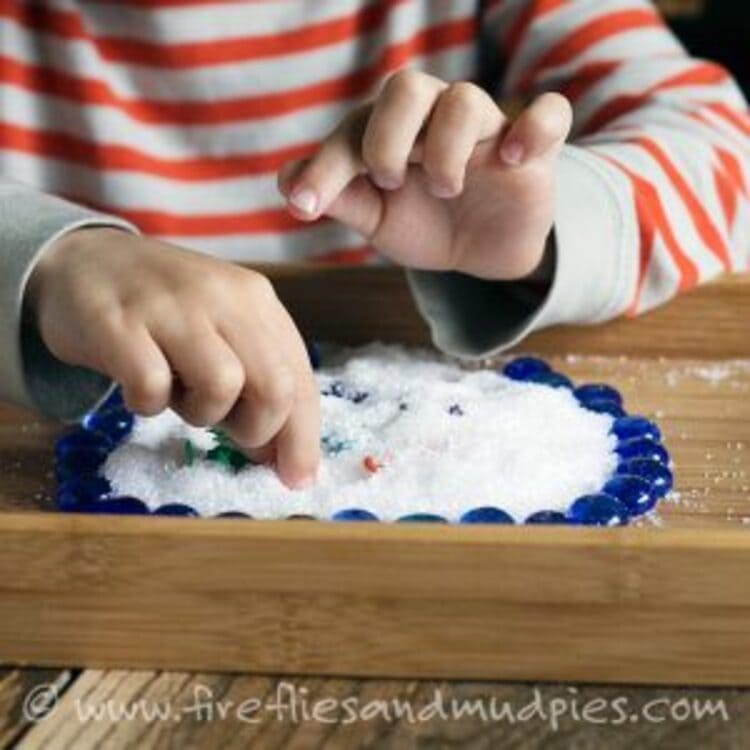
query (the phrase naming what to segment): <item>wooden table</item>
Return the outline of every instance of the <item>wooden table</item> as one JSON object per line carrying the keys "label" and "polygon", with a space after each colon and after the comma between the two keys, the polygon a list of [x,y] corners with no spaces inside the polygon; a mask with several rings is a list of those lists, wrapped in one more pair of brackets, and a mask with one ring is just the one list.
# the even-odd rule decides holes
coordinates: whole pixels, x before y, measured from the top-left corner
{"label": "wooden table", "polygon": [[[490,682],[284,677],[147,671],[31,669],[10,668],[0,671],[0,747],[20,740],[21,747],[75,748],[112,747],[317,747],[326,748],[493,747],[547,748],[590,747],[746,747],[750,736],[750,692],[745,690],[548,684],[536,686],[544,709],[565,704],[567,713],[555,728],[549,716],[484,722],[479,714],[447,719],[437,716],[420,721],[383,715],[382,701],[402,700],[418,715],[439,690],[445,707],[455,700],[481,701],[486,711],[508,703],[514,715],[535,698],[534,685],[517,682]],[[678,468],[679,502],[663,504],[655,523],[702,530],[746,524],[750,515],[750,363],[738,360],[748,349],[746,327],[750,282],[743,279],[726,281],[696,293],[687,305],[681,301],[641,322],[612,324],[586,333],[563,330],[534,337],[527,347],[543,353],[576,379],[595,379],[615,383],[640,411],[658,416]],[[17,410],[0,407],[0,510],[50,511],[50,446],[59,427]],[[424,335],[402,289],[377,273],[359,283],[380,285],[393,304],[378,312],[377,322],[366,305],[353,305],[350,318],[336,320],[338,338],[355,340],[368,321],[379,337],[424,341]],[[245,704],[245,716],[237,714],[243,703],[257,698],[265,704],[294,689],[299,712],[324,699],[339,701],[349,699],[375,713],[354,723],[293,720],[287,709],[281,719],[275,710]],[[621,725],[601,724],[580,718],[586,704],[627,698],[627,711]],[[280,292],[292,310],[310,309],[314,287],[282,272],[276,278]],[[60,698],[51,714],[36,724],[24,716],[24,702],[38,708],[51,688]],[[121,711],[142,701],[143,712],[128,720],[106,717],[82,722],[78,711]],[[340,271],[341,286],[337,304],[362,300],[346,271]],[[315,303],[321,318],[307,323],[324,334],[326,322],[332,319],[325,300]],[[714,715],[685,715],[695,701]],[[169,718],[147,720],[145,711],[166,710]],[[607,711],[608,721],[616,721],[621,714]],[[652,356],[657,347],[664,357]]]}

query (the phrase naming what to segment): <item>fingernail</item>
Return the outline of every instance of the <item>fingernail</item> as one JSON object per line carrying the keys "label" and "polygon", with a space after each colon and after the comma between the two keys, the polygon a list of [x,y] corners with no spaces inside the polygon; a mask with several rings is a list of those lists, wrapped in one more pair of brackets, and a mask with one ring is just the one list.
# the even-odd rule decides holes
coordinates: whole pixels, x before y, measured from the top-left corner
{"label": "fingernail", "polygon": [[395,190],[401,187],[403,181],[396,176],[388,175],[378,175],[373,177],[373,179],[377,186],[386,190]]}
{"label": "fingernail", "polygon": [[432,194],[436,197],[444,199],[448,199],[456,197],[462,190],[458,189],[451,185],[435,183],[431,187]]}
{"label": "fingernail", "polygon": [[290,197],[289,202],[296,208],[303,213],[310,215],[314,215],[318,207],[318,198],[315,192],[308,188],[302,188],[293,192]]}
{"label": "fingernail", "polygon": [[524,155],[524,150],[521,144],[517,142],[508,142],[503,145],[501,151],[501,157],[506,163],[512,166],[517,166],[522,163]]}

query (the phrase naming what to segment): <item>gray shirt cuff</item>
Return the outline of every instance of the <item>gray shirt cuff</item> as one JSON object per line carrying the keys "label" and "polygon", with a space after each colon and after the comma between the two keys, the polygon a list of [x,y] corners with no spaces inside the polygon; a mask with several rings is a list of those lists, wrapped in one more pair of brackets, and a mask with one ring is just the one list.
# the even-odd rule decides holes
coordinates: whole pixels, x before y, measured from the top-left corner
{"label": "gray shirt cuff", "polygon": [[428,324],[435,347],[452,356],[475,359],[494,355],[517,344],[532,332],[559,324],[591,324],[605,321],[623,312],[636,285],[638,235],[631,205],[628,211],[628,188],[617,171],[602,160],[576,146],[565,146],[559,161],[553,240],[548,248],[551,282],[546,286],[526,281],[507,282],[483,280],[461,274],[410,270],[406,274],[418,308]]}
{"label": "gray shirt cuff", "polygon": [[40,411],[49,416],[65,420],[77,419],[106,396],[112,385],[106,377],[84,368],[69,366],[56,359],[43,344],[33,320],[22,308],[26,285],[37,261],[48,247],[63,235],[80,228],[96,226],[109,226],[135,232],[135,227],[120,219],[95,212],[12,181],[2,180],[0,184],[0,399]]}

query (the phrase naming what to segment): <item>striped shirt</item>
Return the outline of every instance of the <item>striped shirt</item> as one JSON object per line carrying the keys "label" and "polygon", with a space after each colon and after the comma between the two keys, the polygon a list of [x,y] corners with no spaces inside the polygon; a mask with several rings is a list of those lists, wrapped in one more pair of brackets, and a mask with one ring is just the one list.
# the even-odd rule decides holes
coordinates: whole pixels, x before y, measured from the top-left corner
{"label": "striped shirt", "polygon": [[[4,178],[122,217],[146,233],[229,259],[277,261],[310,258],[361,261],[372,257],[364,240],[328,219],[306,226],[289,215],[275,187],[277,170],[288,160],[311,154],[319,142],[351,108],[373,97],[389,75],[402,68],[419,69],[446,80],[480,80],[494,95],[527,98],[547,89],[562,92],[574,103],[573,148],[605,178],[623,211],[622,224],[634,227],[624,263],[633,265],[604,317],[644,311],[721,272],[745,267],[750,247],[750,121],[744,99],[729,74],[720,66],[690,57],[646,0],[245,0],[15,1],[0,0],[0,169]],[[580,206],[581,223],[587,223],[586,205]]]}

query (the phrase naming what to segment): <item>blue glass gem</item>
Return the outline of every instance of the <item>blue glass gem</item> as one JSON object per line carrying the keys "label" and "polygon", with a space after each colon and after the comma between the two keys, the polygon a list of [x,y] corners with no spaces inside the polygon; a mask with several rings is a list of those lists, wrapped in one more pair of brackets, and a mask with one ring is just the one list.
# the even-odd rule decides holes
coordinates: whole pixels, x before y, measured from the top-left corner
{"label": "blue glass gem", "polygon": [[56,503],[58,508],[62,510],[71,510],[80,505],[100,500],[109,495],[112,489],[108,480],[103,477],[91,474],[72,477],[62,482],[56,491]]}
{"label": "blue glass gem", "polygon": [[564,513],[558,511],[544,510],[532,514],[525,519],[525,524],[535,525],[536,524],[566,524],[568,521]]}
{"label": "blue glass gem", "polygon": [[634,475],[619,475],[610,479],[603,488],[603,492],[614,496],[627,506],[630,515],[640,515],[649,511],[656,505],[657,498],[652,495],[650,482],[642,478]]}
{"label": "blue glass gem", "polygon": [[369,511],[358,508],[351,508],[349,509],[342,509],[333,514],[332,519],[334,521],[357,522],[364,522],[379,521],[378,517]]}
{"label": "blue glass gem", "polygon": [[459,404],[453,404],[448,408],[448,413],[453,416],[463,416],[464,412]]}
{"label": "blue glass gem", "polygon": [[142,501],[136,498],[127,496],[120,496],[87,503],[79,505],[74,511],[101,514],[134,515],[141,515],[148,514],[148,508]]}
{"label": "blue glass gem", "polygon": [[621,440],[625,440],[633,438],[649,438],[656,441],[661,441],[661,432],[657,425],[651,421],[643,417],[637,416],[628,416],[617,419],[612,426],[611,432]]}
{"label": "blue glass gem", "polygon": [[121,442],[132,430],[134,422],[134,415],[122,407],[121,409],[112,409],[104,411],[100,410],[89,414],[85,416],[81,423],[84,428],[89,431],[101,433],[105,435],[115,444]]}
{"label": "blue glass gem", "polygon": [[550,371],[548,372],[542,372],[528,378],[527,381],[528,382],[544,385],[554,388],[562,388],[573,389],[573,384],[571,380],[564,375],[560,373]]}
{"label": "blue glass gem", "polygon": [[121,388],[117,387],[112,392],[98,408],[97,411],[106,411],[106,410],[122,408],[124,404]]}
{"label": "blue glass gem", "polygon": [[110,446],[101,441],[86,444],[86,441],[74,440],[61,444],[69,438],[65,438],[56,445],[56,472],[58,479],[64,480],[77,475],[94,474],[105,461],[110,451]]}
{"label": "blue glass gem", "polygon": [[607,414],[616,419],[620,418],[626,415],[626,413],[622,407],[615,402],[604,400],[594,400],[586,402],[581,402],[581,405],[588,410],[591,411],[602,414]]}
{"label": "blue glass gem", "polygon": [[519,357],[506,364],[501,373],[512,380],[525,381],[538,374],[551,371],[549,365],[543,360],[533,357]]}
{"label": "blue glass gem", "polygon": [[671,471],[660,462],[649,459],[635,458],[620,464],[616,471],[616,475],[634,475],[642,478],[650,483],[652,496],[657,499],[664,497],[673,487],[673,476]]}
{"label": "blue glass gem", "polygon": [[594,383],[592,384],[585,384],[578,387],[574,390],[574,394],[580,403],[586,405],[590,402],[608,401],[622,407],[623,401],[621,394],[614,388],[606,384]]}
{"label": "blue glass gem", "polygon": [[482,506],[470,510],[466,512],[460,517],[459,522],[463,524],[515,524],[514,520],[508,513],[501,509],[490,506]]}
{"label": "blue glass gem", "polygon": [[252,519],[252,516],[246,513],[241,512],[237,511],[226,511],[216,515],[215,518],[237,518]]}
{"label": "blue glass gem", "polygon": [[609,494],[599,493],[580,497],[570,507],[567,514],[569,521],[577,524],[612,527],[626,525],[629,514],[627,506],[615,497]]}
{"label": "blue glass gem", "polygon": [[321,363],[321,354],[320,349],[317,343],[313,341],[307,341],[306,344],[310,364],[313,370],[319,370]]}
{"label": "blue glass gem", "polygon": [[185,517],[198,517],[199,513],[192,507],[181,503],[168,503],[158,507],[152,514],[160,516]]}
{"label": "blue glass gem", "polygon": [[58,459],[63,457],[69,452],[82,449],[105,450],[111,450],[112,446],[111,440],[106,436],[84,430],[77,430],[67,434],[56,441],[55,448],[55,455]]}
{"label": "blue glass gem", "polygon": [[665,448],[659,443],[647,438],[634,438],[618,443],[616,451],[620,458],[624,461],[637,458],[649,459],[660,462],[666,466],[669,464],[669,455]]}
{"label": "blue glass gem", "polygon": [[418,512],[416,513],[408,514],[398,518],[398,522],[413,523],[447,523],[446,519],[436,514]]}

